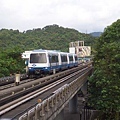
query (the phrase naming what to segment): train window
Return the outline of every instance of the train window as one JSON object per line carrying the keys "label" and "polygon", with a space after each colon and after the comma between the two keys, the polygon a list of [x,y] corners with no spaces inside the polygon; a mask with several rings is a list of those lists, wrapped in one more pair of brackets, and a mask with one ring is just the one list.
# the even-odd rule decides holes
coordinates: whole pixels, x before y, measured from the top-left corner
{"label": "train window", "polygon": [[77,56],[75,56],[75,61],[77,61]]}
{"label": "train window", "polygon": [[61,58],[62,62],[67,62],[67,56],[65,55],[61,55]]}
{"label": "train window", "polygon": [[52,55],[51,58],[51,63],[55,63],[58,62],[58,56],[56,55]]}
{"label": "train window", "polygon": [[47,62],[46,55],[45,53],[39,53],[35,54],[31,54],[30,57],[30,63],[46,63]]}
{"label": "train window", "polygon": [[51,56],[51,63],[55,63],[55,56]]}
{"label": "train window", "polygon": [[58,62],[58,56],[56,56],[56,62]]}
{"label": "train window", "polygon": [[69,61],[73,61],[73,56],[69,56]]}

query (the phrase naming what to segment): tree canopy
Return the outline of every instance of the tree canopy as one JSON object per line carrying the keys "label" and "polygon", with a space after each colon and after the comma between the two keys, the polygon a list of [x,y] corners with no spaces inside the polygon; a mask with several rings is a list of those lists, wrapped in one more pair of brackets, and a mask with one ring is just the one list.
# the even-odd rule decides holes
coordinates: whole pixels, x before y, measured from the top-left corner
{"label": "tree canopy", "polygon": [[91,105],[92,106],[96,109],[100,110],[104,113],[106,113],[103,119],[106,120],[116,120],[120,119],[118,115],[118,114],[120,111],[120,20],[118,20],[115,22],[106,28],[105,28],[104,32],[101,36],[97,41],[95,47],[96,52],[94,58],[94,72],[92,76],[89,81],[90,83],[89,88],[91,95],[91,97],[89,101]]}

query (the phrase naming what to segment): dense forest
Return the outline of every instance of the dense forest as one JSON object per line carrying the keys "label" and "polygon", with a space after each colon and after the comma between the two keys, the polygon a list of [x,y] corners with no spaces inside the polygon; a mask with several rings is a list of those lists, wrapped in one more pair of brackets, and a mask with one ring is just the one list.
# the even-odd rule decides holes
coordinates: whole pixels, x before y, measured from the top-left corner
{"label": "dense forest", "polygon": [[50,25],[43,28],[33,29],[34,30],[29,30],[22,32],[18,31],[20,30],[15,30],[9,29],[11,30],[5,29],[1,29],[0,32],[0,68],[1,66],[0,73],[0,77],[4,76],[8,76],[9,74],[13,74],[17,72],[17,71],[24,72],[24,70],[23,68],[25,67],[24,62],[25,61],[21,59],[21,53],[27,50],[42,49],[47,49],[58,50],[68,52],[69,44],[71,42],[83,40],[85,41],[85,45],[89,45],[92,46],[94,42],[95,38],[88,34],[78,32],[78,31],[74,29],[66,28],[56,25]]}
{"label": "dense forest", "polygon": [[101,116],[99,116],[99,120],[120,120],[120,19],[119,19],[111,25],[106,28],[105,29],[103,34],[96,40],[94,58],[94,72],[92,76],[89,80],[89,93],[90,91],[91,96],[89,100],[90,106],[92,106],[94,109],[101,110]]}

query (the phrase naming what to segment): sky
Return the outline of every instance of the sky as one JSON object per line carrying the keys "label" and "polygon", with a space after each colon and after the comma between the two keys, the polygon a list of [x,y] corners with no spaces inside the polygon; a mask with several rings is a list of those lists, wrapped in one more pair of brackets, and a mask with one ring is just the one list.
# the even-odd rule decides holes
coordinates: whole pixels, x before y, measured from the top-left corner
{"label": "sky", "polygon": [[65,28],[71,28],[83,33],[99,32],[103,32],[106,27],[110,25],[114,22],[120,19],[120,0],[0,0],[0,29],[4,29],[2,28],[9,29],[18,30],[22,32],[28,30],[30,30],[38,28],[43,28],[48,25],[52,25],[55,24],[61,26]]}

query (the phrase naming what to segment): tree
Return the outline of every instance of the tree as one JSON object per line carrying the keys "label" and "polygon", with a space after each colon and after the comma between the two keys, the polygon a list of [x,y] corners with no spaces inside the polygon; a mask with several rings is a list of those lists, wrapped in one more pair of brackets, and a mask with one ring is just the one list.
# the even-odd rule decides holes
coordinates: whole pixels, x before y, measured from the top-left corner
{"label": "tree", "polygon": [[104,118],[100,118],[103,120],[116,120],[120,119],[118,115],[118,114],[120,111],[120,20],[115,21],[112,25],[107,27],[102,35],[98,40],[96,44],[96,53],[94,57],[94,72],[92,76],[89,81],[90,82],[89,89],[91,96],[89,100],[90,104],[96,109],[97,109],[101,110],[104,114],[105,115]]}
{"label": "tree", "polygon": [[9,49],[2,51],[1,50],[0,57],[0,69],[1,67],[0,72],[0,77],[9,76],[11,74],[13,74],[19,71],[20,72],[22,73],[26,71],[24,71],[25,64],[24,66],[24,61],[21,57],[21,52],[22,50],[17,46],[11,49]]}

